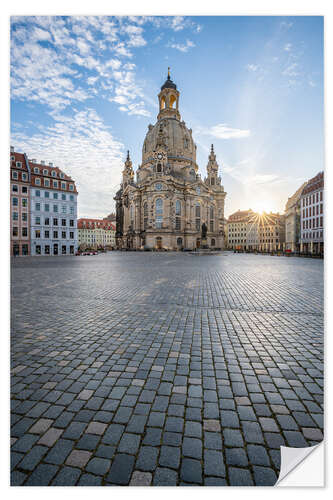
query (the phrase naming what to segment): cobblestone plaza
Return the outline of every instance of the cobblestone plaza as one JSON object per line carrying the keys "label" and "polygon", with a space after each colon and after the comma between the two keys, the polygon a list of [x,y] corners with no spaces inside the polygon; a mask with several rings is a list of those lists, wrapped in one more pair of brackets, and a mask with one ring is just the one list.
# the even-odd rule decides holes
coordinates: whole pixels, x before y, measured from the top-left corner
{"label": "cobblestone plaza", "polygon": [[109,254],[85,257],[37,257],[15,258],[12,264],[11,405],[11,485],[264,485],[274,485],[279,474],[280,446],[302,447],[316,445],[323,437],[323,261],[304,258],[233,254],[198,256],[185,253],[115,252]]}

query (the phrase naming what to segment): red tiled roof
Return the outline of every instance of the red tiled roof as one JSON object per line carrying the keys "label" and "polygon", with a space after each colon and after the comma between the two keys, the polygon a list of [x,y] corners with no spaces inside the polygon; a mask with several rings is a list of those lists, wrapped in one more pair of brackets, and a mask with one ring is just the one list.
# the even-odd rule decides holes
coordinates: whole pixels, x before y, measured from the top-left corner
{"label": "red tiled roof", "polygon": [[253,215],[253,211],[251,209],[249,210],[242,210],[244,211],[239,210],[229,216],[228,222],[237,222],[246,221],[249,217],[249,216]]}
{"label": "red tiled roof", "polygon": [[316,176],[309,180],[307,184],[304,188],[302,192],[302,196],[312,192],[324,187],[324,172],[319,172]]}
{"label": "red tiled roof", "polygon": [[[27,171],[27,168],[24,154],[15,152],[11,152],[10,155],[10,167],[13,168],[19,168],[23,170]],[[16,167],[16,162],[21,162],[22,166],[23,167]]]}
{"label": "red tiled roof", "polygon": [[78,219],[77,224],[78,229],[100,229],[111,230],[115,231],[116,229],[115,225],[109,221],[103,219],[82,218]]}
{"label": "red tiled roof", "polygon": [[[61,170],[57,167],[48,165],[44,165],[40,163],[34,162],[33,163],[31,159],[27,159],[29,164],[31,173],[31,185],[38,187],[47,187],[47,189],[54,189],[58,190],[59,188],[54,188],[52,185],[48,186],[36,186],[35,181],[36,177],[42,178],[46,177],[52,179],[60,181],[58,182],[65,181],[74,184],[74,190],[69,190],[68,183],[66,186],[66,191],[78,194],[77,193],[75,182],[71,177],[67,175]],[[22,170],[28,170],[26,166],[25,156],[24,154],[11,151],[10,154],[10,160],[11,168],[16,168],[16,161],[20,161],[22,164]],[[39,168],[40,173],[36,174],[35,175],[34,171],[35,166]],[[54,178],[50,172],[55,171],[57,175]],[[43,171],[47,171],[48,172],[44,174]],[[60,177],[60,174],[63,174],[63,177]],[[14,157],[14,160],[11,158]]]}

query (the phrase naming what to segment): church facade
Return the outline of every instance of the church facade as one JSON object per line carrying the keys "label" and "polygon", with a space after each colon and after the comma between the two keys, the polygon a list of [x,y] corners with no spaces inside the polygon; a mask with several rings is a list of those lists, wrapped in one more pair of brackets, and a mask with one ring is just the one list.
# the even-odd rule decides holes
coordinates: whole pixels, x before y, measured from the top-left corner
{"label": "church facade", "polygon": [[136,170],[136,178],[128,151],[123,171],[121,187],[114,198],[116,202],[116,240],[118,249],[163,249],[167,250],[194,249],[203,246],[214,249],[224,249],[224,206],[226,194],[218,173],[218,166],[212,144],[208,160],[206,177],[203,181],[198,173],[198,166],[196,162],[196,145],[192,137],[192,130],[187,128],[185,122],[181,120],[179,109],[179,92],[169,74],[158,95],[159,109],[156,125],[149,125],[142,149],[142,162]]}

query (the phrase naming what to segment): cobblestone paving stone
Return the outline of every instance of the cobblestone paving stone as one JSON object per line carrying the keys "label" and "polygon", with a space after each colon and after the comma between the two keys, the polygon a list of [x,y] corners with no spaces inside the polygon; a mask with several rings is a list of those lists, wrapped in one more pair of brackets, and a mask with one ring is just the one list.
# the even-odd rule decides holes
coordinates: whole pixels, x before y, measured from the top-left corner
{"label": "cobblestone paving stone", "polygon": [[273,485],[279,474],[281,445],[297,447],[311,446],[323,440],[323,262],[319,260],[225,253],[214,256],[197,256],[175,253],[113,253],[91,257],[17,258],[12,262],[11,409],[11,485]]}

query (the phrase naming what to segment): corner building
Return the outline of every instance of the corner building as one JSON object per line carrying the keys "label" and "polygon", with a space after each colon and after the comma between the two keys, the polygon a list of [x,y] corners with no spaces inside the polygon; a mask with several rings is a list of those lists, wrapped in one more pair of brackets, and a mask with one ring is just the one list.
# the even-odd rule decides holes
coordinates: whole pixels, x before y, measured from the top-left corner
{"label": "corner building", "polygon": [[149,125],[142,149],[142,162],[136,172],[136,180],[131,160],[128,152],[123,172],[121,188],[115,196],[116,206],[116,239],[118,248],[137,249],[150,248],[172,250],[187,248],[194,249],[202,245],[201,234],[203,222],[207,227],[207,245],[211,248],[224,248],[224,206],[226,194],[222,185],[215,154],[212,146],[207,166],[207,176],[203,181],[198,173],[198,166],[196,162],[196,145],[192,137],[192,130],[187,128],[179,113],[179,92],[169,74],[158,95],[159,111],[155,125]]}
{"label": "corner building", "polygon": [[40,255],[74,255],[77,250],[77,197],[78,193],[74,181],[51,163],[47,166],[44,161],[37,163],[34,159],[29,161],[31,173],[30,207],[31,256]]}
{"label": "corner building", "polygon": [[10,223],[11,235],[10,254],[16,256],[25,256],[30,255],[30,169],[28,160],[25,154],[15,152],[13,147],[11,147],[10,156],[10,169],[11,175],[10,186],[11,190],[10,199]]}

